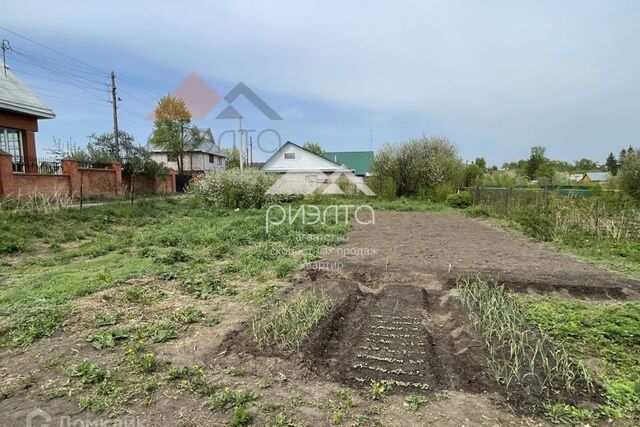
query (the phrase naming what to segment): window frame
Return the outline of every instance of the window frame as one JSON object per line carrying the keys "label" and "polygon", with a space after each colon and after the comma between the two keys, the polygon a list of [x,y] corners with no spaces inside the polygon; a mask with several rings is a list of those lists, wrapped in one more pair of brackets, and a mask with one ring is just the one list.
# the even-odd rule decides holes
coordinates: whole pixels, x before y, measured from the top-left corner
{"label": "window frame", "polygon": [[289,160],[295,160],[296,158],[296,153],[294,152],[285,152],[284,155],[284,159]]}
{"label": "window frame", "polygon": [[[0,133],[3,137],[0,137],[0,150],[9,153],[13,159],[17,159],[19,161],[24,161],[24,146],[23,131],[19,129],[3,127],[0,127]],[[11,138],[11,146],[9,136],[10,134],[18,137],[16,138]]]}

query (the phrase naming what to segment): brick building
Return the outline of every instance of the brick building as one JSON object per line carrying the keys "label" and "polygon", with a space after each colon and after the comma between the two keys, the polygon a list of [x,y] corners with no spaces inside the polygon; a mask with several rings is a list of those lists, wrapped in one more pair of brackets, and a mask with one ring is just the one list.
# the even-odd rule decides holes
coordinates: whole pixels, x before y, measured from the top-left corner
{"label": "brick building", "polygon": [[36,149],[35,134],[38,130],[38,119],[55,119],[55,113],[25,85],[21,82],[10,72],[5,70],[0,62],[0,151],[11,154],[14,171],[26,173],[37,172],[38,167]]}

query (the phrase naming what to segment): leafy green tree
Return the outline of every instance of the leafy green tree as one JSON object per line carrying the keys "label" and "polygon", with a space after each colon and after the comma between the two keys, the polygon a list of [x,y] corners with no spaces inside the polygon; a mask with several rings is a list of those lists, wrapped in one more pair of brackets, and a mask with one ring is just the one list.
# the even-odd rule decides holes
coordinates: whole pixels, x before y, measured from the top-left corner
{"label": "leafy green tree", "polygon": [[324,156],[325,152],[324,150],[319,144],[311,142],[306,142],[303,146],[304,149],[320,156]]}
{"label": "leafy green tree", "polygon": [[176,97],[166,96],[161,98],[156,107],[153,133],[150,138],[150,142],[155,146],[165,151],[171,156],[177,158],[178,173],[183,174],[184,170],[184,155],[187,149],[197,148],[202,142],[199,129],[191,123],[191,115],[183,100]]}
{"label": "leafy green tree", "polygon": [[538,175],[538,170],[544,163],[548,161],[545,155],[546,148],[542,146],[535,146],[531,148],[531,154],[527,162],[526,167],[526,174],[529,179],[535,179]]}
{"label": "leafy green tree", "polygon": [[619,183],[622,190],[638,201],[640,201],[640,152],[633,150],[631,152],[627,151],[624,162],[620,167],[618,174]]}
{"label": "leafy green tree", "polygon": [[474,164],[478,166],[482,169],[483,172],[487,170],[487,166],[486,161],[483,157],[479,157],[475,159]]}
{"label": "leafy green tree", "polygon": [[582,158],[582,159],[576,161],[575,164],[575,169],[579,172],[586,172],[596,170],[600,169],[599,168],[598,164],[594,161],[586,158]]}
{"label": "leafy green tree", "polygon": [[606,170],[610,172],[612,176],[616,176],[618,172],[619,166],[618,162],[615,157],[613,153],[611,152],[607,158],[605,164]]}
{"label": "leafy green tree", "polygon": [[221,150],[223,151],[227,157],[226,168],[229,169],[240,169],[240,154],[238,148],[225,148]]}
{"label": "leafy green tree", "polygon": [[466,187],[474,186],[478,183],[484,174],[483,168],[476,163],[472,163],[465,166],[463,174],[463,185]]}

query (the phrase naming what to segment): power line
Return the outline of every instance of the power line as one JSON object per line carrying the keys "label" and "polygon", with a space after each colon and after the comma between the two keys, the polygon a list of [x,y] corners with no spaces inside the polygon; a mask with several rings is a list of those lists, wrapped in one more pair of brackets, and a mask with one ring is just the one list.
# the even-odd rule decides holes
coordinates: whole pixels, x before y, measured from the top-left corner
{"label": "power line", "polygon": [[1,29],[16,36],[28,41],[34,44],[57,54],[77,62],[86,66],[94,70],[103,74],[107,75],[109,74],[85,62],[70,56],[45,45],[35,41],[27,37],[15,32],[8,29],[6,27],[0,26],[0,30]]}

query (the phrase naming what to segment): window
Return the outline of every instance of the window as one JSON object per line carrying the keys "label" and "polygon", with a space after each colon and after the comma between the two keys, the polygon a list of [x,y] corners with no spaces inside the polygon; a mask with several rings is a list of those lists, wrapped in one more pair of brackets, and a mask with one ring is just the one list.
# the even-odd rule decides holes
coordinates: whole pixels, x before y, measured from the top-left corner
{"label": "window", "polygon": [[12,155],[12,157],[16,160],[22,161],[23,152],[22,139],[22,132],[16,129],[0,128],[0,150],[4,151]]}
{"label": "window", "polygon": [[284,156],[285,159],[295,159],[295,152],[287,152],[289,153],[285,153]]}
{"label": "window", "polygon": [[178,158],[178,156],[174,153],[168,153],[167,156],[167,161],[170,162],[177,162]]}
{"label": "window", "polygon": [[215,161],[215,156],[212,154],[207,155],[209,156],[209,163],[213,164]]}
{"label": "window", "polygon": [[218,164],[221,165],[223,164],[223,157],[218,157]]}

